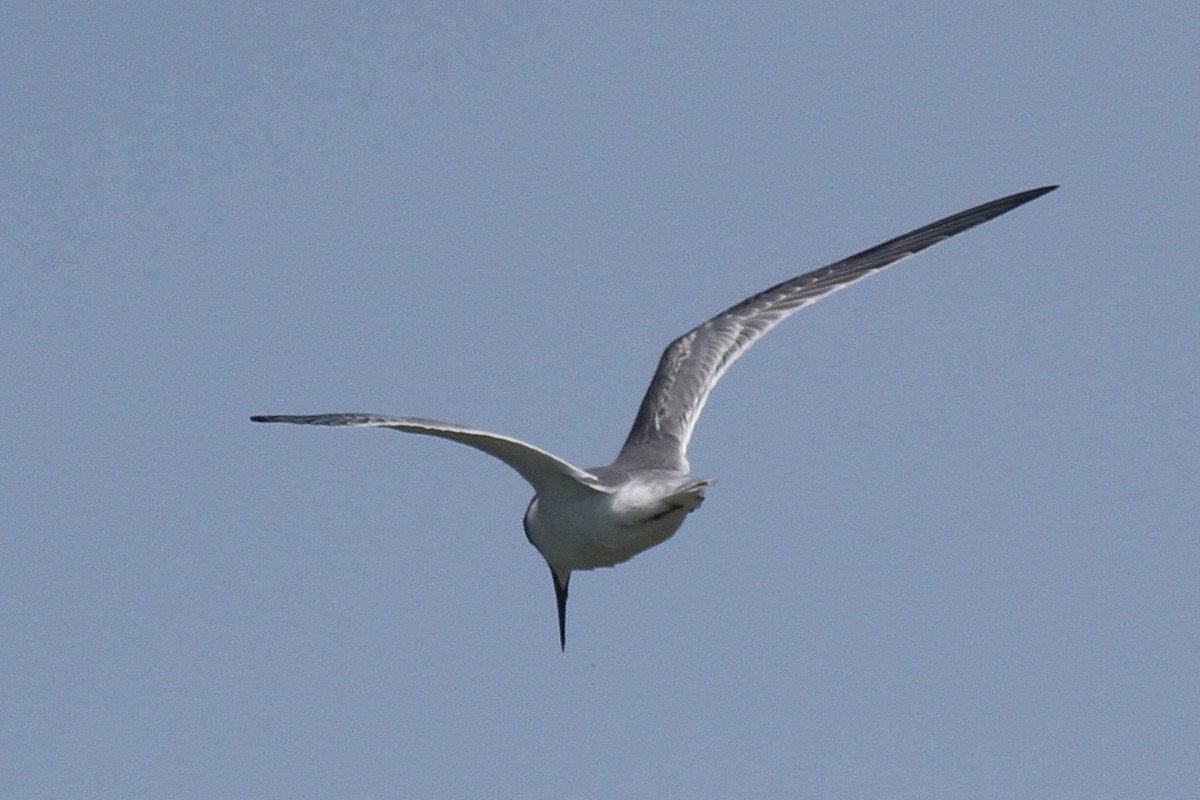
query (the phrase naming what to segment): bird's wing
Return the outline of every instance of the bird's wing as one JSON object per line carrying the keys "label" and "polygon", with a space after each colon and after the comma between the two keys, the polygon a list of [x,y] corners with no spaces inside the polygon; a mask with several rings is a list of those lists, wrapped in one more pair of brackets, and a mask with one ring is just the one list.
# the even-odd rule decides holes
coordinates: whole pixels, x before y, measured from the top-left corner
{"label": "bird's wing", "polygon": [[657,467],[687,471],[686,450],[697,420],[713,387],[737,358],[756,341],[791,314],[867,276],[964,231],[992,219],[1057,188],[1049,185],[1004,197],[939,220],[837,262],[776,285],[738,303],[676,339],[665,350],[616,463],[634,467]]}
{"label": "bird's wing", "polygon": [[334,427],[379,427],[444,438],[475,448],[508,464],[539,492],[549,482],[566,478],[579,485],[601,492],[613,491],[594,475],[570,464],[545,451],[514,438],[461,425],[421,418],[399,417],[357,413],[333,413],[313,415],[263,415],[250,417],[253,422],[277,422]]}

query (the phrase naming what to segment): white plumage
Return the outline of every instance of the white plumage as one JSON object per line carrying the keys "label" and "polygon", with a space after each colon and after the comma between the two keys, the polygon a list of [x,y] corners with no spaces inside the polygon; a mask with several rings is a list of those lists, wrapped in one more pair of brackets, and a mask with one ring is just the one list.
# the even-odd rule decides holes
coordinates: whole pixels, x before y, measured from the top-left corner
{"label": "white plumage", "polygon": [[699,507],[712,480],[691,478],[686,452],[695,425],[714,386],[738,357],[783,319],[830,294],[959,233],[994,218],[1057,188],[1050,185],[1004,197],[934,222],[842,260],[771,287],[727,309],[676,339],[665,349],[622,450],[612,465],[584,470],[538,448],[507,436],[450,423],[425,419],[351,413],[253,416],[254,422],[280,422],[337,427],[380,427],[444,438],[476,448],[508,464],[533,486],[535,493],[523,521],[527,538],[545,558],[553,577],[557,600],[560,642],[564,650],[567,590],[572,572],[614,566],[666,540],[677,531],[687,514]]}

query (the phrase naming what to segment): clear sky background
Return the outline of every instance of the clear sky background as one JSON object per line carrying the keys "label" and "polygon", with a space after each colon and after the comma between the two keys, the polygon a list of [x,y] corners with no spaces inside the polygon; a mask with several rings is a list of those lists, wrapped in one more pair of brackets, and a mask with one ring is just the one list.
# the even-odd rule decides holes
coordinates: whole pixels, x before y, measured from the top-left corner
{"label": "clear sky background", "polygon": [[[377,798],[442,797],[1195,798],[1200,790],[1200,504],[1197,403],[1200,393],[1200,11],[1189,3],[379,4],[11,4],[0,27],[0,260],[0,798]],[[575,576],[566,654],[559,652],[549,572],[520,529],[530,489],[501,463],[449,442],[385,432],[252,426],[249,414],[367,411],[446,418],[519,436],[583,466],[607,463],[619,448],[663,345],[696,323],[759,289],[970,205],[1049,182],[1064,188],[797,314],[748,353],[715,391],[690,450],[695,474],[721,480],[675,538],[618,568]]]}

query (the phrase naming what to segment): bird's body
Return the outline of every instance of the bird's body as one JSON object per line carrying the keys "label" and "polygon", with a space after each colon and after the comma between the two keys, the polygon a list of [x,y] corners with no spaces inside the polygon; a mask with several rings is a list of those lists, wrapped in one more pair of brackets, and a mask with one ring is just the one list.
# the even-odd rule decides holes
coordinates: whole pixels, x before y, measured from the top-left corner
{"label": "bird's body", "polygon": [[544,497],[539,494],[531,502],[524,520],[527,538],[561,573],[614,566],[667,539],[679,528],[687,514],[701,505],[705,488],[716,481],[709,479],[697,480],[678,472],[659,470],[629,474],[607,468],[589,470],[600,479],[605,489],[597,490],[551,492]]}
{"label": "bird's body", "polygon": [[686,451],[695,424],[713,387],[727,369],[750,345],[790,314],[906,257],[1058,188],[1051,185],[1005,197],[935,222],[843,260],[776,285],[737,304],[676,339],[665,350],[617,461],[608,466],[583,470],[533,446],[507,436],[435,420],[365,414],[276,415],[251,417],[255,422],[282,422],[339,427],[381,427],[446,438],[478,449],[509,464],[536,490],[523,519],[526,536],[551,568],[557,598],[560,641],[564,648],[567,589],[571,573],[619,564],[673,536],[689,513],[701,505],[706,488],[716,481],[690,477]]}

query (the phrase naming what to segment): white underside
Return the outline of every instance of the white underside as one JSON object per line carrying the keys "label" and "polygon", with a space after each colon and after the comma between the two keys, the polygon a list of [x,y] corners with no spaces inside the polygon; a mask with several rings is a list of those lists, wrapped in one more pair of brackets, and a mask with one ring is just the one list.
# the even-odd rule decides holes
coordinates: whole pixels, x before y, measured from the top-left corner
{"label": "white underside", "polygon": [[443,438],[478,449],[508,464],[531,484],[537,493],[526,514],[525,527],[529,539],[561,579],[572,571],[614,566],[666,540],[677,531],[687,514],[702,503],[705,490],[714,480],[694,479],[678,471],[658,468],[620,469],[609,466],[585,471],[543,450],[514,438],[457,424],[417,418],[351,413],[314,415],[287,415],[254,417],[259,422],[286,422],[337,427],[380,427]]}
{"label": "white underside", "polygon": [[526,516],[526,528],[530,541],[558,573],[614,566],[666,540],[678,530],[688,513],[698,507],[711,480],[698,480],[676,475],[663,476],[648,480],[632,480],[610,493],[583,491],[563,484],[560,490],[542,491],[533,499]]}

